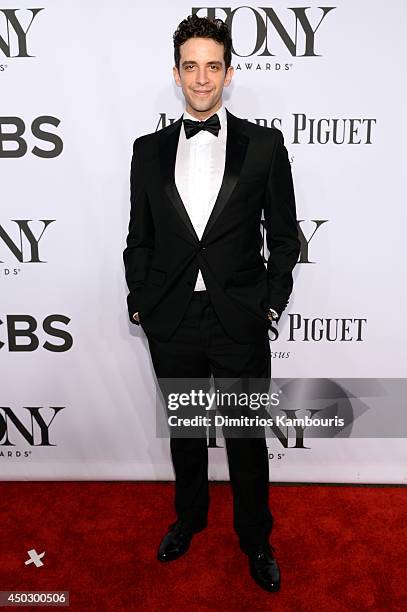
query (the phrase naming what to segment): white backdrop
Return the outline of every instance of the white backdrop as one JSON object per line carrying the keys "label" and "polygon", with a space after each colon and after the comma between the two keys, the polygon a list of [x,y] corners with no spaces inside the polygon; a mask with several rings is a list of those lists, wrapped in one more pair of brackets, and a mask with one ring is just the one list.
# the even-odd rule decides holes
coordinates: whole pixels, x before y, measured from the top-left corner
{"label": "white backdrop", "polygon": [[[129,175],[132,146],[135,137],[155,130],[181,115],[184,101],[172,80],[174,28],[194,7],[182,0],[170,4],[96,0],[42,1],[39,12],[16,0],[12,9],[0,7],[0,380],[0,476],[5,479],[173,479],[168,440],[156,438],[155,380],[143,330],[128,323],[122,255],[129,217]],[[341,379],[406,379],[405,345],[407,332],[403,307],[407,299],[404,279],[406,208],[404,201],[406,124],[404,118],[406,101],[404,72],[406,3],[400,0],[391,3],[337,0],[331,11],[320,9],[317,2],[302,3],[294,10],[291,3],[281,0],[242,7],[232,1],[235,77],[223,100],[234,115],[282,128],[291,160],[300,225],[304,238],[302,261],[296,268],[294,293],[280,326],[278,339],[271,337],[273,376],[277,379],[327,379],[340,385],[347,397],[355,395]],[[388,412],[393,397],[391,388],[376,401],[362,397],[366,412],[358,420],[360,432],[369,431],[369,419],[380,419],[373,436],[309,440],[299,449],[292,431],[286,449],[274,438],[269,439],[271,481],[407,482],[407,448],[402,436],[407,421],[402,411]],[[228,478],[224,448],[210,448],[210,476],[216,479]],[[393,419],[392,438],[381,438],[380,420]],[[328,330],[328,318],[347,328],[342,337]],[[261,27],[267,27],[267,40],[252,54]],[[295,49],[278,34],[276,18],[295,43]],[[322,337],[305,335],[315,318]],[[225,19],[225,11],[217,8],[217,16]],[[332,141],[335,124],[338,142]]]}

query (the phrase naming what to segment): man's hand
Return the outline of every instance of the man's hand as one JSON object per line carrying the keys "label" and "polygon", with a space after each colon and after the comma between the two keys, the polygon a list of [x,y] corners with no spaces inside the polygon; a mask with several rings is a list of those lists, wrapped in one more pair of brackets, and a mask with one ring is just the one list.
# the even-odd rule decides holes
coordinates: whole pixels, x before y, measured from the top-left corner
{"label": "man's hand", "polygon": [[137,312],[133,314],[133,320],[137,322],[138,323],[140,323],[139,317],[139,313]]}
{"label": "man's hand", "polygon": [[268,320],[269,318],[270,322],[277,322],[279,318],[279,314],[273,309],[269,309],[268,316]]}

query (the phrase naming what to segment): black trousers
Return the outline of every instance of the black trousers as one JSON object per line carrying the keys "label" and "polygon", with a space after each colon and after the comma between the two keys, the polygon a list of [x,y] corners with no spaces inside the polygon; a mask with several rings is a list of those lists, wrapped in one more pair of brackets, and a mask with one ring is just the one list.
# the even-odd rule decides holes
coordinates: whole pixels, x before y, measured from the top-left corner
{"label": "black trousers", "polygon": [[[211,375],[216,379],[243,377],[263,379],[269,384],[270,378],[270,348],[267,334],[249,344],[239,344],[226,334],[213,308],[207,292],[199,291],[194,293],[181,323],[169,341],[158,341],[147,334],[153,366],[158,380],[174,378],[195,379],[210,379]],[[227,456],[234,503],[234,528],[239,538],[242,550],[248,554],[258,545],[268,540],[273,524],[273,520],[268,503],[269,476],[268,455],[265,437],[257,435],[253,437],[225,437]],[[208,470],[208,453],[206,437],[170,437],[170,445],[175,477],[175,509],[178,518],[187,521],[193,530],[206,526],[209,503]]]}

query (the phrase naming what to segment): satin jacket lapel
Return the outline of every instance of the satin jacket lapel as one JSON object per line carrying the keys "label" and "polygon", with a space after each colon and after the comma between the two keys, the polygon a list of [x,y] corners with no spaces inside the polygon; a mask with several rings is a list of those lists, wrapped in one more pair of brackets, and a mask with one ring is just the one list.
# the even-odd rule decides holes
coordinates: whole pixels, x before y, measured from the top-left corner
{"label": "satin jacket lapel", "polygon": [[203,233],[202,240],[205,239],[208,233],[212,228],[227,203],[238,180],[245,157],[248,144],[249,138],[242,130],[242,122],[244,128],[244,120],[239,119],[233,115],[226,109],[227,117],[227,135],[225,165],[223,180],[218,195]]}
{"label": "satin jacket lapel", "polygon": [[182,116],[168,128],[168,130],[161,135],[159,155],[160,157],[160,165],[162,178],[165,191],[180,217],[183,222],[188,229],[191,236],[197,241],[199,240],[183,202],[176,186],[175,179],[175,167],[177,150],[180,131],[182,124]]}
{"label": "satin jacket lapel", "polygon": [[[244,121],[234,116],[226,108],[227,118],[227,140],[226,145],[225,168],[221,187],[202,236],[202,240],[206,237],[226,205],[237,182],[245,157],[249,139],[242,129],[242,123],[244,129]],[[195,242],[200,242],[175,184],[175,168],[177,148],[182,121],[182,117],[175,122],[161,135],[160,148],[159,152],[161,173],[165,191],[180,217],[189,231],[189,235],[193,238]]]}

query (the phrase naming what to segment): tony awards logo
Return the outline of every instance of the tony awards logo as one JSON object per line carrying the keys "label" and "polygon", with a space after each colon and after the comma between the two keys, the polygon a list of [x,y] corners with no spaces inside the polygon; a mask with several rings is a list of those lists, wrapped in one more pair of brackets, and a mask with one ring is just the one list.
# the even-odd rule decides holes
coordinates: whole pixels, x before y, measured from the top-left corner
{"label": "tony awards logo", "polygon": [[[233,44],[232,51],[235,56],[245,58],[253,56],[270,58],[287,51],[291,57],[317,57],[322,55],[316,44],[317,32],[329,13],[337,7],[288,7],[283,11],[277,13],[275,9],[269,6],[260,7],[246,6],[232,7],[192,7],[192,14],[196,14],[200,17],[221,18],[231,29]],[[241,27],[244,22],[244,29],[247,34],[244,39],[241,35]]]}
{"label": "tony awards logo", "polygon": [[38,14],[44,8],[33,8],[29,9],[21,8],[0,8],[0,73],[5,71],[10,64],[1,62],[2,56],[11,60],[13,58],[30,58],[35,56],[31,51],[29,45],[29,40],[33,23],[36,19]]}

